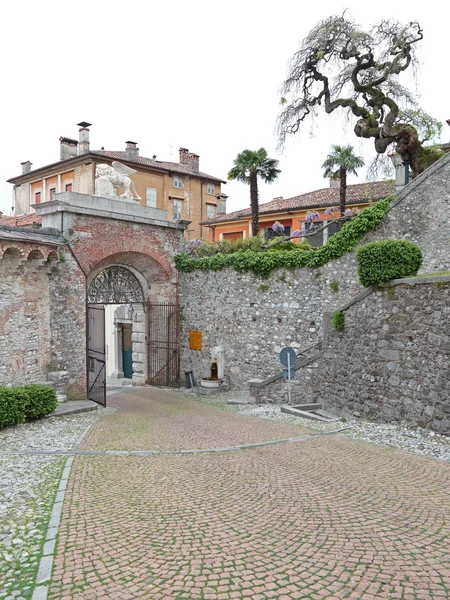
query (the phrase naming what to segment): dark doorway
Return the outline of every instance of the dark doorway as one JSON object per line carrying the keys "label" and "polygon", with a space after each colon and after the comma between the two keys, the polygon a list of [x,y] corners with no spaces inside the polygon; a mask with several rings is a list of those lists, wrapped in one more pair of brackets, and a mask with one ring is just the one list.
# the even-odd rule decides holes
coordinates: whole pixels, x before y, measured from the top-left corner
{"label": "dark doorway", "polygon": [[123,372],[125,378],[131,379],[133,374],[132,361],[132,328],[131,324],[122,324],[122,354]]}

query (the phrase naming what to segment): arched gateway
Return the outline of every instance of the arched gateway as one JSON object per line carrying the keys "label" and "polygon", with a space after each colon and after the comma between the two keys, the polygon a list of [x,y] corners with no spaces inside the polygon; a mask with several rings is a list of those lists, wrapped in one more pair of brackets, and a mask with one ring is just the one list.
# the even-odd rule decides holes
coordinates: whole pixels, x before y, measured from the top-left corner
{"label": "arched gateway", "polygon": [[[110,262],[119,259],[128,262],[127,266],[116,264],[93,270],[87,292],[88,386],[88,398],[105,406],[106,398],[107,358],[111,361],[112,354],[115,368],[110,377],[117,378],[132,377],[134,385],[147,383],[155,385],[174,386],[179,385],[179,357],[178,338],[179,314],[177,302],[157,302],[168,283],[158,270],[151,257],[132,252],[110,257],[101,262]],[[105,339],[105,323],[114,324],[114,336],[108,346]],[[149,285],[144,273],[155,283]],[[140,265],[141,271],[137,270],[132,264]]]}
{"label": "arched gateway", "polygon": [[[89,398],[104,405],[106,396],[106,359],[111,369],[108,376],[121,378],[128,367],[134,385],[179,385],[179,374],[177,277],[173,258],[184,246],[184,232],[188,223],[169,220],[167,211],[118,198],[90,196],[82,193],[67,192],[56,195],[55,201],[36,205],[36,213],[42,220],[42,228],[58,239],[65,255],[64,267],[60,269],[53,299],[56,315],[52,332],[52,351],[60,368],[68,372],[74,393],[82,397],[87,389]],[[116,352],[117,364],[111,363],[111,349]],[[128,352],[125,362],[120,363],[123,349]],[[105,339],[105,316],[109,315],[106,334],[110,336]]]}

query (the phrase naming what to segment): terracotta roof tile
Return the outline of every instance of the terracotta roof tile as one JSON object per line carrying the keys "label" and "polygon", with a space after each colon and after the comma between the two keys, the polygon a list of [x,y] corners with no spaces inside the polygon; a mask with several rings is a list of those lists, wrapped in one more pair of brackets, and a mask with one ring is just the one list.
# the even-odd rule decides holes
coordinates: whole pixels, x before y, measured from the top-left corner
{"label": "terracotta roof tile", "polygon": [[38,216],[34,213],[28,213],[28,214],[6,217],[0,217],[0,225],[18,226],[22,226],[35,225],[41,226],[42,222],[42,217]]}
{"label": "terracotta roof tile", "polygon": [[155,160],[148,158],[139,156],[136,160],[130,161],[127,159],[125,151],[93,150],[92,153],[98,155],[104,156],[106,158],[114,159],[120,161],[135,162],[140,165],[153,167],[157,169],[161,169],[203,178],[222,183],[226,183],[227,182],[218,178],[199,171],[195,171],[191,169],[186,165],[179,163]]}
{"label": "terracotta roof tile", "polygon": [[[334,206],[339,206],[339,187],[328,187],[311,192],[286,199],[282,198],[277,198],[269,202],[259,205],[259,215],[288,211]],[[350,205],[359,203],[379,200],[386,197],[395,192],[395,184],[387,181],[378,181],[351,185],[347,186],[346,203]],[[237,220],[241,218],[251,216],[251,209],[247,208],[204,221],[203,224],[211,224]]]}

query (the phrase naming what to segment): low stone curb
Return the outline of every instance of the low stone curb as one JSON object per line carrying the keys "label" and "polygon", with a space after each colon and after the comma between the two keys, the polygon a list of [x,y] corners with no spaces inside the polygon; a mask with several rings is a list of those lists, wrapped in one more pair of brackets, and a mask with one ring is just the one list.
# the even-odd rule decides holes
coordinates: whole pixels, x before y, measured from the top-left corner
{"label": "low stone curb", "polygon": [[[300,442],[317,437],[335,435],[354,428],[349,426],[337,430],[326,432],[320,432],[307,435],[255,443],[221,447],[184,450],[143,450],[139,451],[115,450],[77,450],[75,446],[72,450],[62,451],[55,450],[55,451],[46,450],[40,451],[29,450],[17,451],[0,451],[0,455],[47,455],[68,456],[72,458],[75,456],[144,456],[167,455],[180,455],[206,453],[216,453],[225,452],[276,445],[286,443]],[[89,428],[88,428],[76,445],[77,447],[86,434]]]}
{"label": "low stone curb", "polygon": [[43,554],[40,561],[36,581],[36,586],[32,596],[32,600],[46,600],[48,595],[48,583],[51,579],[56,543],[56,538],[58,533],[67,483],[69,478],[74,456],[69,456],[65,464],[55,499],[48,526],[43,550]]}

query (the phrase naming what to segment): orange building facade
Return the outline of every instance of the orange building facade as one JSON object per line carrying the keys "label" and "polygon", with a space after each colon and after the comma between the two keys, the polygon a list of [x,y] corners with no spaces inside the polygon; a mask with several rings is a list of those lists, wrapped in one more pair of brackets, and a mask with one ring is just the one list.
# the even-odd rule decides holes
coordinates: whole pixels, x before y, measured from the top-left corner
{"label": "orange building facade", "polygon": [[169,220],[185,220],[191,222],[186,232],[186,238],[207,237],[207,231],[201,223],[206,219],[215,218],[226,212],[226,195],[222,193],[221,185],[226,182],[217,177],[199,171],[199,156],[184,148],[180,148],[179,163],[163,161],[139,156],[139,150],[135,142],[127,141],[125,151],[90,150],[88,123],[79,123],[79,141],[64,137],[60,137],[60,161],[37,169],[32,169],[32,163],[28,161],[22,163],[22,175],[7,180],[14,185],[13,197],[14,216],[1,219],[2,224],[25,225],[35,222],[33,205],[53,200],[56,194],[68,191],[94,195],[96,167],[100,164],[111,165],[114,160],[130,167],[137,172],[130,176],[134,184],[141,205],[167,210]]}
{"label": "orange building facade", "polygon": [[[319,216],[314,222],[316,226],[333,219],[333,215],[325,214],[326,208],[339,207],[339,182],[330,181],[330,187],[287,199],[279,197],[259,206],[259,219],[260,235],[269,238],[278,235],[272,231],[272,227],[275,222],[281,223],[285,228],[284,235],[292,235],[296,230],[307,231],[311,224],[305,219],[310,212],[317,212]],[[248,238],[251,234],[251,208],[244,209],[203,221],[202,225],[209,229],[208,241],[219,241],[223,239],[231,239]],[[346,206],[354,212],[390,195],[395,192],[395,184],[386,180],[348,186]],[[314,246],[319,246],[326,242],[328,238],[338,230],[338,224],[332,224],[319,233],[309,236],[308,241]]]}

